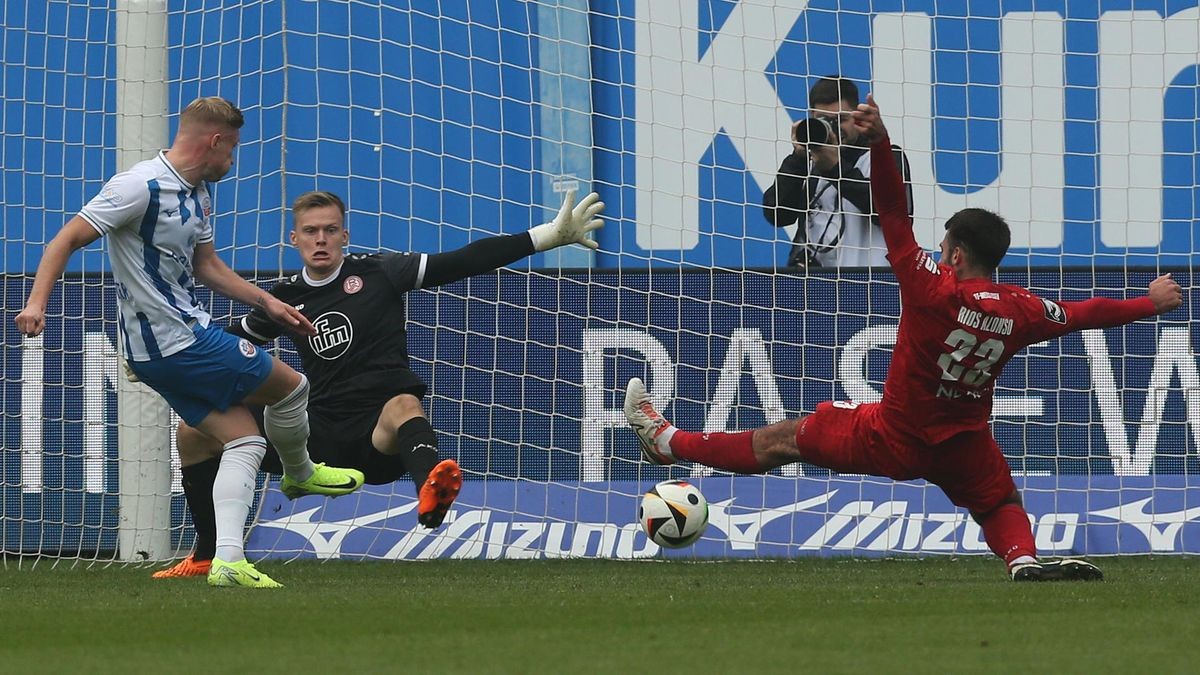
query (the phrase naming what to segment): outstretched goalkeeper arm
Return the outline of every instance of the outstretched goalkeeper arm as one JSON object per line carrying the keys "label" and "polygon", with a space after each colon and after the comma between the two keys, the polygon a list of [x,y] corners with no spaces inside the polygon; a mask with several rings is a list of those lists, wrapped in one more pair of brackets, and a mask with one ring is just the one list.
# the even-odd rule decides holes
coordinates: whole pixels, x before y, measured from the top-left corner
{"label": "outstretched goalkeeper arm", "polygon": [[604,225],[599,216],[605,206],[594,191],[575,204],[575,190],[568,190],[556,218],[536,226],[521,234],[486,237],[453,251],[428,255],[420,287],[428,288],[449,283],[494,270],[517,261],[534,253],[572,244],[579,244],[594,250],[598,249],[598,243],[588,235]]}

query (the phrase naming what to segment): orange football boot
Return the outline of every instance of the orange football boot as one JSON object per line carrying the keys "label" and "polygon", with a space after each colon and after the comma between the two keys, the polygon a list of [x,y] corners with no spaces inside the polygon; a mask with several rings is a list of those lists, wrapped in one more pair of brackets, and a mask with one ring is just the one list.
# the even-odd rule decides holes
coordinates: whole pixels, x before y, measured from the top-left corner
{"label": "orange football boot", "polygon": [[157,571],[152,574],[152,578],[157,579],[179,578],[201,576],[207,577],[211,567],[211,560],[195,560],[194,554],[191,554],[183,560],[171,567]]}
{"label": "orange football boot", "polygon": [[446,459],[437,464],[431,471],[427,479],[420,489],[418,497],[418,522],[426,528],[433,529],[441,525],[446,514],[460,492],[463,480],[459,465],[452,459]]}

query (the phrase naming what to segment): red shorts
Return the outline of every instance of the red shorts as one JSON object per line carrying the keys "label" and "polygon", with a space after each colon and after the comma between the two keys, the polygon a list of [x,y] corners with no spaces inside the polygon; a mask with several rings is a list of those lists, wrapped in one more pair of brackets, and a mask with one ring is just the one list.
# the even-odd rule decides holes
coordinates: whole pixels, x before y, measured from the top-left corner
{"label": "red shorts", "polygon": [[1009,466],[989,430],[968,431],[932,446],[910,436],[894,431],[882,418],[878,404],[859,404],[838,401],[819,403],[815,412],[802,419],[797,431],[796,442],[803,461],[839,472],[884,476],[898,480],[925,479],[941,488],[953,503],[977,513],[990,512],[1016,490]]}

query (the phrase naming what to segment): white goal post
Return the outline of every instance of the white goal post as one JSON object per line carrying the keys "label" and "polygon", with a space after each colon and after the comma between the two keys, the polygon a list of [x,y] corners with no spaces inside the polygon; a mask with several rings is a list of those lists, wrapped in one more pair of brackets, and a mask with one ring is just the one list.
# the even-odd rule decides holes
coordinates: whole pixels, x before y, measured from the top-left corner
{"label": "white goal post", "polygon": [[[776,228],[763,217],[763,198],[790,150],[789,125],[808,115],[808,91],[821,77],[840,74],[874,96],[911,165],[918,240],[933,250],[947,216],[967,205],[1000,210],[1015,235],[999,278],[1055,299],[1137,296],[1157,274],[1170,271],[1189,290],[1199,253],[1200,3],[1112,11],[1101,0],[1071,3],[1072,13],[999,4],[822,1],[495,0],[451,2],[380,0],[113,0],[109,3],[0,0],[4,144],[0,174],[4,296],[0,555],[82,561],[156,561],[178,556],[192,544],[173,453],[172,417],[161,397],[121,376],[114,290],[102,241],[76,255],[52,298],[45,335],[25,340],[13,326],[47,241],[116,172],[166,146],[179,111],[197,95],[223,95],[241,106],[247,119],[233,172],[215,186],[213,222],[219,254],[231,267],[264,284],[299,269],[299,257],[288,245],[288,202],[307,189],[331,190],[347,200],[352,251],[447,251],[492,234],[520,232],[552,215],[565,189],[596,190],[607,204],[598,253],[575,248],[539,254],[498,273],[411,294],[407,318],[413,367],[431,386],[425,404],[444,455],[460,460],[469,481],[444,527],[431,534],[416,526],[412,484],[377,485],[349,499],[287,501],[267,482],[246,544],[250,557],[383,559],[691,556],[707,557],[988,553],[977,526],[932,486],[841,475],[799,464],[763,477],[645,465],[619,408],[624,383],[637,375],[677,425],[706,432],[747,429],[810,412],[822,400],[878,401],[900,313],[894,276],[885,268],[787,268],[794,226]],[[1035,345],[1011,362],[998,382],[993,427],[1023,490],[1040,549],[1052,554],[1198,553],[1200,547],[1200,381],[1191,298],[1170,316]],[[636,525],[638,495],[668,476],[696,480],[712,507],[711,526],[698,545],[662,553]],[[210,308],[222,323],[245,310],[217,298]],[[286,339],[277,353],[297,363]]]}
{"label": "white goal post", "polygon": [[[118,550],[120,559],[128,561],[163,560],[174,555],[170,540],[171,516],[171,411],[165,400],[143,383],[117,378],[117,389],[120,507]],[[118,170],[126,169],[168,146],[167,0],[118,0],[116,6],[116,104]]]}

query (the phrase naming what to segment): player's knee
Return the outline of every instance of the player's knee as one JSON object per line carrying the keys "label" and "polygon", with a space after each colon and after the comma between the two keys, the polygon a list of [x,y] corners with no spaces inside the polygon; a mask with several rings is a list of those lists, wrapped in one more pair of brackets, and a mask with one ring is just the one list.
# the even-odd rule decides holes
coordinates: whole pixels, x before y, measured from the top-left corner
{"label": "player's knee", "polygon": [[310,386],[306,376],[299,374],[299,381],[290,393],[274,404],[267,407],[266,412],[278,415],[285,415],[296,414],[307,409]]}
{"label": "player's knee", "polygon": [[382,408],[373,438],[376,442],[376,447],[382,449],[394,445],[397,430],[412,418],[425,418],[425,413],[420,401],[417,397],[409,394],[400,394],[390,399]]}
{"label": "player's knee", "polygon": [[182,466],[190,466],[220,455],[222,447],[220,443],[181,421],[177,429],[176,436],[178,452]]}
{"label": "player's knee", "polygon": [[796,462],[802,459],[800,450],[796,441],[796,436],[799,420],[792,419],[783,421],[755,431],[753,448],[760,465],[765,469],[772,468]]}
{"label": "player's knee", "polygon": [[1007,505],[1015,505],[1023,509],[1023,501],[1019,490],[1015,489],[992,508],[986,511],[971,511],[971,516],[977,523],[982,524],[985,520],[999,509]]}
{"label": "player's knee", "polygon": [[416,448],[427,447],[432,448],[436,453],[437,443],[436,435],[427,418],[420,414],[401,421],[398,425],[381,419],[372,436],[373,445],[383,454],[391,454],[412,453]]}

